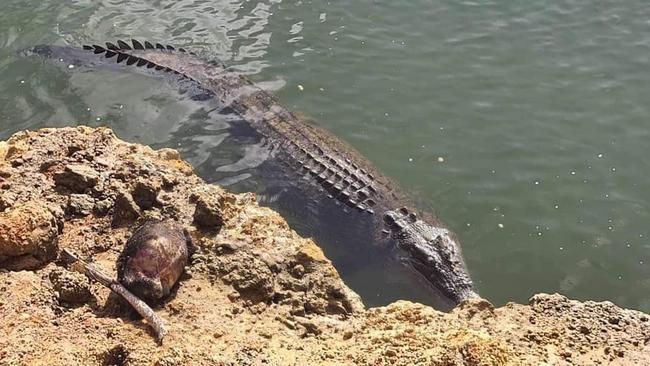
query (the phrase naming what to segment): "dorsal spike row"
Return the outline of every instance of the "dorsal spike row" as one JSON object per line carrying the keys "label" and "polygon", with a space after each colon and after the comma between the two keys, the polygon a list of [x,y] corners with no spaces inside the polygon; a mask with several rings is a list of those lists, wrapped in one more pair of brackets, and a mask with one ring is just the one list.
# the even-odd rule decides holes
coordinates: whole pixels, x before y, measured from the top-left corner
{"label": "dorsal spike row", "polygon": [[164,45],[160,43],[154,44],[148,41],[141,42],[135,39],[131,39],[132,46],[126,42],[122,40],[117,40],[117,44],[110,42],[106,42],[105,47],[97,45],[84,45],[82,46],[84,50],[100,51],[99,53],[105,52],[103,50],[119,51],[132,50],[158,49],[159,50],[175,51],[177,50],[180,52],[187,53],[196,57],[196,53],[187,50],[183,48],[176,48],[170,45]]}
{"label": "dorsal spike row", "polygon": [[[98,45],[82,45],[83,50],[91,51],[95,54],[104,54],[107,59],[117,56],[116,63],[123,63],[126,59],[126,64],[130,66],[135,64],[138,67],[144,67],[145,65],[149,69],[155,68],[156,71],[172,72],[184,79],[192,80],[198,83],[198,82],[187,75],[171,68],[159,65],[146,59],[132,55],[128,52],[124,51],[135,49],[135,50],[154,49],[154,46],[151,42],[145,41],[144,44],[132,38],[133,49],[125,42],[121,40],[117,40],[117,46],[110,42],[106,42],[106,47]],[[171,46],[164,46],[158,43],[157,43],[155,49],[173,51],[176,49]],[[180,52],[188,52],[183,50]]]}
{"label": "dorsal spike row", "polygon": [[127,65],[132,65],[140,60],[140,58],[133,56],[128,56],[127,63]]}
{"label": "dorsal spike row", "polygon": [[131,50],[132,48],[125,42],[121,40],[118,40],[117,42],[120,49],[123,50]]}
{"label": "dorsal spike row", "polygon": [[100,54],[106,51],[107,50],[102,47],[97,45],[93,45],[93,52],[96,54]]}

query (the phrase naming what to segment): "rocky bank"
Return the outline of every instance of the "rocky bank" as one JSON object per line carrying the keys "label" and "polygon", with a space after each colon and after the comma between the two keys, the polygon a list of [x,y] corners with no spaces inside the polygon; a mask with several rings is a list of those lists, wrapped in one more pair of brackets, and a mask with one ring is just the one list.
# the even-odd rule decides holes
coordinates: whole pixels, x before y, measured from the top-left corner
{"label": "rocky bank", "polygon": [[[157,150],[119,140],[110,130],[79,127],[23,132],[0,144],[0,365],[535,365],[650,364],[650,316],[641,312],[621,309],[608,302],[578,302],[559,295],[535,295],[526,306],[512,303],[496,309],[484,299],[465,302],[448,314],[428,307],[403,300],[382,308],[366,309],[357,295],[344,285],[329,260],[311,240],[299,237],[276,212],[258,206],[252,194],[235,195],[200,180],[174,149]],[[154,310],[167,324],[170,332],[162,346],[157,346],[148,326],[110,291],[67,266],[58,256],[65,247],[115,274],[115,260],[138,222],[169,217],[183,223],[193,238],[195,253],[172,297]]]}

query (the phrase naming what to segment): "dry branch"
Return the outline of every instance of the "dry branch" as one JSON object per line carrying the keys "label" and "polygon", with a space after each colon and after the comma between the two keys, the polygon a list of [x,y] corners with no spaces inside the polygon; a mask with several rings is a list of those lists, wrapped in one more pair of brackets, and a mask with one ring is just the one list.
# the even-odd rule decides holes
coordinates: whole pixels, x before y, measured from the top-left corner
{"label": "dry branch", "polygon": [[93,264],[87,263],[81,260],[72,253],[66,249],[63,249],[63,254],[68,257],[71,261],[80,263],[84,269],[84,273],[87,277],[100,283],[125,299],[151,326],[155,333],[158,343],[162,344],[163,339],[167,332],[165,325],[162,319],[156,315],[149,305],[132,293],[116,280],[106,274],[99,268]]}

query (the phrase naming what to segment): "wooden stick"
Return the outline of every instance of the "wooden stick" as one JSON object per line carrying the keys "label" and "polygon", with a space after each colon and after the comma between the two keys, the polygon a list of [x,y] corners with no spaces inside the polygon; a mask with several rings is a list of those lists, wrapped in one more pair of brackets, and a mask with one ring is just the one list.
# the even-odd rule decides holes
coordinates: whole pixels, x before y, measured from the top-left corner
{"label": "wooden stick", "polygon": [[63,254],[69,258],[74,262],[78,262],[84,267],[84,273],[87,277],[100,283],[122,297],[149,323],[152,327],[156,335],[156,339],[159,344],[162,344],[163,339],[167,332],[165,325],[162,319],[155,314],[151,308],[142,300],[126,289],[121,283],[107,275],[99,268],[93,264],[87,263],[81,260],[72,253],[66,249],[63,249]]}

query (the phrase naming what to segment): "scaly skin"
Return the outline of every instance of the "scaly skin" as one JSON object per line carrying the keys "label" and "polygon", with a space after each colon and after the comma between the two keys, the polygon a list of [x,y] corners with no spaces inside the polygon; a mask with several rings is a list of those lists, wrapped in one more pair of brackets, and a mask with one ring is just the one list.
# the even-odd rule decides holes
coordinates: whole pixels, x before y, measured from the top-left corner
{"label": "scaly skin", "polygon": [[334,199],[358,211],[362,218],[371,220],[375,232],[371,241],[390,241],[407,253],[406,261],[431,284],[454,302],[477,296],[463,260],[459,244],[454,234],[430,215],[417,215],[410,200],[399,188],[352,148],[327,132],[306,123],[283,107],[269,94],[251,83],[248,79],[229,70],[223,65],[207,63],[182,49],[133,40],[131,45],[119,40],[116,44],[85,46],[83,50],[63,46],[36,46],[28,52],[79,66],[120,68],[127,67],[148,74],[166,75],[189,91],[197,99],[215,98],[223,107],[234,111],[270,142],[272,157],[281,161],[300,178],[306,176],[305,184],[314,185],[320,189],[311,194],[320,195],[319,199]]}

